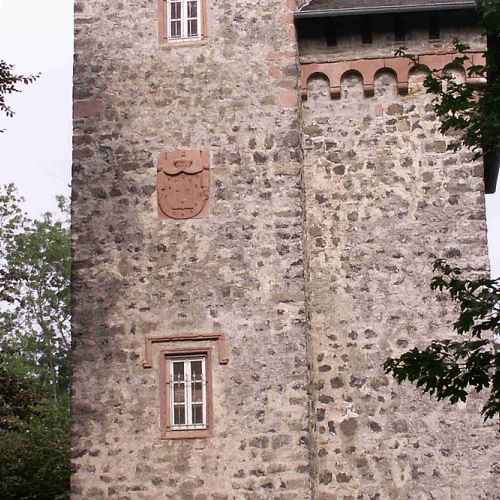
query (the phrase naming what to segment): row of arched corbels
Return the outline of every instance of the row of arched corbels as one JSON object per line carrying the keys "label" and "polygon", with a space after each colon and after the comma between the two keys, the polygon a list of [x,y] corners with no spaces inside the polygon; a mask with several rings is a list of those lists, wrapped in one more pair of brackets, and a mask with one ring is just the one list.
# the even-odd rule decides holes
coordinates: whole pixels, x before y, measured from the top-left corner
{"label": "row of arched corbels", "polygon": [[[441,71],[454,66],[454,62],[458,53],[441,53],[439,54],[422,54],[418,56],[416,62],[405,57],[369,58],[334,62],[301,64],[301,94],[303,99],[307,99],[308,83],[312,76],[319,75],[328,79],[332,98],[340,98],[341,90],[341,82],[344,76],[350,73],[354,73],[361,77],[363,82],[365,95],[371,97],[374,93],[374,82],[378,74],[384,71],[392,73],[396,80],[399,94],[407,94],[409,77],[413,70],[420,68],[427,71],[436,70]],[[467,52],[468,57],[463,66],[467,76],[467,71],[472,65],[484,65],[484,57],[482,52]],[[466,82],[481,85],[486,81],[482,78],[470,77],[466,76]]]}

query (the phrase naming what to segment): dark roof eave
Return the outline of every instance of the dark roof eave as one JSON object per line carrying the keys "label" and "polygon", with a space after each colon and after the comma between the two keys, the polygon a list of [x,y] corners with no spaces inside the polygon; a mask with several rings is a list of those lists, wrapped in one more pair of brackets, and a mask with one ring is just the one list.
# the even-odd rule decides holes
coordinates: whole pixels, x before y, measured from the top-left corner
{"label": "dark roof eave", "polygon": [[360,15],[396,13],[413,12],[436,11],[466,9],[475,9],[477,5],[475,0],[456,1],[452,4],[448,3],[430,2],[426,5],[405,5],[369,7],[359,7],[339,9],[322,9],[306,11],[295,11],[295,18],[330,17],[336,17]]}
{"label": "dark roof eave", "polygon": [[495,151],[485,155],[484,162],[484,174],[485,194],[492,194],[496,192],[496,188],[497,184],[500,166],[500,148]]}

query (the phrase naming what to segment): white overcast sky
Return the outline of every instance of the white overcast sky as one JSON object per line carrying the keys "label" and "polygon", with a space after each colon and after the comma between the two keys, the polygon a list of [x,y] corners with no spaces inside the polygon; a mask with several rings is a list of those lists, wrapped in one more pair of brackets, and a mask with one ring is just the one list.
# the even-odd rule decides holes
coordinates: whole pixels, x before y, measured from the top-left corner
{"label": "white overcast sky", "polygon": [[[72,107],[71,94],[73,36],[73,0],[0,0],[0,58],[16,66],[17,72],[34,73],[39,72],[43,74],[38,82],[25,88],[22,93],[15,95],[7,101],[15,108],[16,116],[12,119],[0,119],[0,127],[8,130],[0,136],[0,184],[14,182],[27,201],[26,208],[32,215],[38,215],[48,210],[55,210],[55,194],[69,194],[68,187],[71,175],[71,111]],[[493,277],[500,276],[500,188],[497,193],[486,197],[489,232],[490,254]]]}

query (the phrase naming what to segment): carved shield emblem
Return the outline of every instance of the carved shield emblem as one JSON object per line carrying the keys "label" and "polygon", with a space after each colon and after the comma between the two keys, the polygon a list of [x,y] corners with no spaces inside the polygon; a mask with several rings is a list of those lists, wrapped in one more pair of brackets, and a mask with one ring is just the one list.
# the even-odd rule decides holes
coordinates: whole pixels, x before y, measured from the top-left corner
{"label": "carved shield emblem", "polygon": [[160,157],[158,167],[157,188],[159,212],[165,217],[176,219],[187,219],[205,215],[208,209],[209,189],[209,156],[208,151],[192,150],[178,150],[173,152],[163,153]]}

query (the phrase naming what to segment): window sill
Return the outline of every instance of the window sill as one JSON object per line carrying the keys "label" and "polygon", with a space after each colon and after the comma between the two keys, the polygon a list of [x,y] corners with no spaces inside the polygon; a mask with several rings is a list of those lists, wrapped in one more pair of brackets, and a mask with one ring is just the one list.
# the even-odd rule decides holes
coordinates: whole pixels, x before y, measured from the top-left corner
{"label": "window sill", "polygon": [[160,41],[160,45],[165,48],[176,48],[189,47],[202,46],[208,44],[208,39],[204,37],[204,38],[192,40],[186,39],[174,40],[166,38],[162,38]]}
{"label": "window sill", "polygon": [[189,430],[183,431],[179,430],[173,431],[163,431],[161,435],[162,440],[187,439],[204,439],[208,438],[212,436],[211,429],[201,429],[199,430]]}

